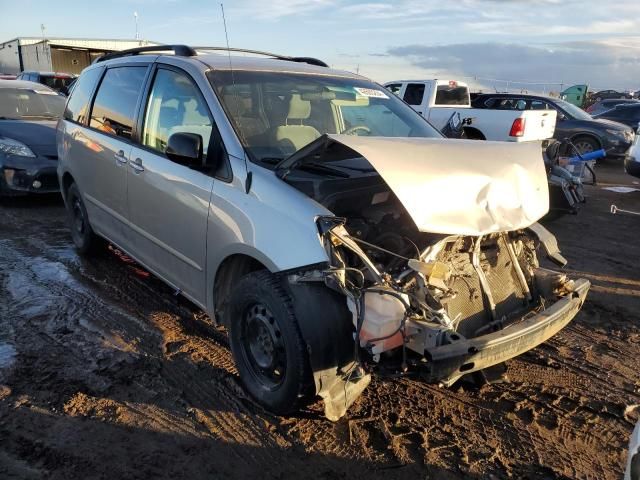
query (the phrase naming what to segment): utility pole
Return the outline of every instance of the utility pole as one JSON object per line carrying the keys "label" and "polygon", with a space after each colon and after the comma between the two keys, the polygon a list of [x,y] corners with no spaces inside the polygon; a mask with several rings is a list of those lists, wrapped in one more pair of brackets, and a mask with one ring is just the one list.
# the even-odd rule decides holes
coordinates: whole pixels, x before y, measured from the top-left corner
{"label": "utility pole", "polygon": [[[45,33],[46,28],[44,24],[41,24],[40,29],[41,27],[42,41],[43,55],[47,61],[51,64],[51,60],[50,55],[47,54],[46,36]],[[51,67],[52,69],[52,64]]]}
{"label": "utility pole", "polygon": [[138,40],[139,40],[138,23],[138,15],[137,11],[134,11],[135,28],[135,39]]}

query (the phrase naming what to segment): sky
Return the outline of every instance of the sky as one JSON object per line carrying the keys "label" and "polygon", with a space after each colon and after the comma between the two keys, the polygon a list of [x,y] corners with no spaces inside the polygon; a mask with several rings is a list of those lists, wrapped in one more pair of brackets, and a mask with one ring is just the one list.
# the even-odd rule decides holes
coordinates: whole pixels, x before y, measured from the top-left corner
{"label": "sky", "polygon": [[[264,50],[283,54],[321,58],[333,67],[358,72],[379,82],[403,79],[445,78],[462,80],[485,89],[523,89],[531,91],[557,91],[575,83],[588,83],[594,89],[640,89],[640,0],[437,0],[358,1],[348,0],[224,0],[230,46],[234,47]],[[134,12],[138,13],[139,32],[142,38],[159,42],[225,46],[225,37],[219,0],[111,0],[103,2],[74,1],[0,0],[0,42],[19,36],[41,36],[41,24],[45,24],[45,37],[135,38]]]}

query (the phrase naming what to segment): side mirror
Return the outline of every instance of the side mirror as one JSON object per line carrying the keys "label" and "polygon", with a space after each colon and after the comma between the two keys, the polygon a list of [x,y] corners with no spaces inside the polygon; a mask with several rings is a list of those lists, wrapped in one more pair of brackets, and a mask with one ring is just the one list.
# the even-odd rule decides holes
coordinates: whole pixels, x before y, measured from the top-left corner
{"label": "side mirror", "polygon": [[168,158],[177,163],[189,167],[201,167],[203,155],[203,143],[201,135],[184,132],[173,133],[169,138],[165,152]]}

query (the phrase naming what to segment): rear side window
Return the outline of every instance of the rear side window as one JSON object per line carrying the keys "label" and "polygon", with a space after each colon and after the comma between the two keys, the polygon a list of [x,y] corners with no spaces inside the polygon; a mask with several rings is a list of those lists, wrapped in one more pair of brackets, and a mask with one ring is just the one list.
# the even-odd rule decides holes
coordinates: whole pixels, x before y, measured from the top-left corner
{"label": "rear side window", "polygon": [[419,84],[411,83],[407,85],[403,99],[405,101],[410,105],[415,105],[413,106],[421,105],[423,100],[425,89],[425,84]]}
{"label": "rear side window", "polygon": [[51,88],[58,90],[68,86],[72,82],[73,78],[69,77],[44,76],[42,75],[42,79],[41,83]]}
{"label": "rear side window", "polygon": [[454,82],[450,82],[449,85],[437,85],[435,105],[469,105],[469,92],[467,86],[459,86]]}
{"label": "rear side window", "polygon": [[78,80],[67,103],[64,115],[65,119],[83,124],[86,122],[91,94],[103,70],[100,68],[94,68],[82,74]]}
{"label": "rear side window", "polygon": [[96,95],[91,113],[90,126],[102,132],[128,139],[131,138],[137,101],[142,89],[147,67],[143,66],[135,66],[131,67],[119,67],[107,69]]}

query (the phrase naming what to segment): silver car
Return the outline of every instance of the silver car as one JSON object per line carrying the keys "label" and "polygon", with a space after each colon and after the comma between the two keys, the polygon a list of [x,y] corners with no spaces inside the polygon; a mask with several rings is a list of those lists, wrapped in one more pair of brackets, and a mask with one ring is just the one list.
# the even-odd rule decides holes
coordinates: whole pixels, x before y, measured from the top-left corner
{"label": "silver car", "polygon": [[262,54],[233,56],[184,46],[144,47],[109,55],[86,69],[77,81],[58,126],[59,178],[78,252],[89,255],[106,238],[228,328],[232,350],[244,387],[256,401],[275,413],[289,413],[316,396],[323,397],[327,418],[338,420],[378,372],[420,373],[426,381],[450,385],[465,374],[480,371],[522,353],[548,339],[566,325],[581,308],[590,285],[585,279],[573,280],[538,263],[538,246],[557,266],[566,264],[552,235],[536,222],[548,211],[547,180],[539,146],[445,139],[409,106],[377,84],[354,74],[330,69],[319,60]]}

